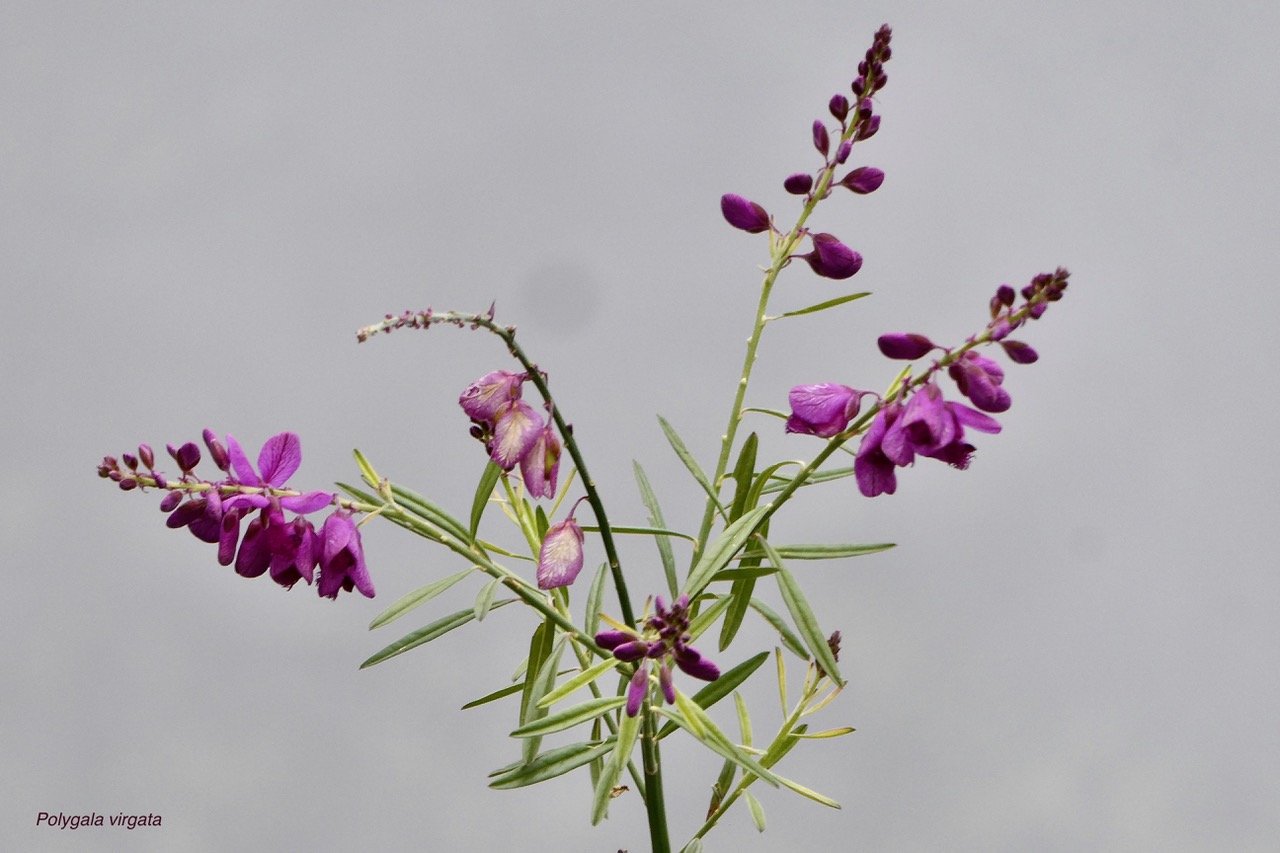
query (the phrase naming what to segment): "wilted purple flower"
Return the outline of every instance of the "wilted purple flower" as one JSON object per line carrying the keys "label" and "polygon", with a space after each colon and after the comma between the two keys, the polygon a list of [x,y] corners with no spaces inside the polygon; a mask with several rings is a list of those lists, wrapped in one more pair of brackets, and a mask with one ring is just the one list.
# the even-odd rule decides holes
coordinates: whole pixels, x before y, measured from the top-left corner
{"label": "wilted purple flower", "polygon": [[544,590],[571,585],[583,567],[583,550],[584,534],[571,514],[566,520],[550,526],[540,548],[537,572],[537,586]]}
{"label": "wilted purple flower", "polygon": [[548,423],[543,427],[530,449],[520,460],[521,475],[528,493],[534,497],[551,498],[555,496],[558,471],[561,453],[561,445],[552,424]]}
{"label": "wilted purple flower", "polygon": [[525,373],[518,374],[499,370],[490,373],[481,378],[468,387],[460,396],[459,403],[468,416],[477,421],[492,421],[500,408],[512,401],[520,398],[522,385],[527,377]]}
{"label": "wilted purple flower", "polygon": [[759,205],[735,194],[724,194],[721,200],[721,206],[723,217],[734,227],[752,233],[758,233],[771,229],[769,214]]}
{"label": "wilted purple flower", "polygon": [[510,471],[531,451],[543,432],[543,421],[536,411],[526,403],[518,399],[507,402],[498,410],[494,419],[493,435],[490,444],[491,460],[505,470]]}
{"label": "wilted purple flower", "polygon": [[836,183],[858,194],[868,194],[873,192],[881,186],[884,180],[884,171],[871,167],[860,167],[853,170]]}
{"label": "wilted purple flower", "polygon": [[365,596],[371,598],[375,595],[374,588],[366,567],[359,530],[352,520],[349,512],[339,509],[328,517],[318,535],[320,576],[317,589],[320,596],[335,599],[341,589],[350,592],[356,588]]}
{"label": "wilted purple flower", "polygon": [[889,333],[879,336],[878,341],[879,349],[887,358],[905,360],[914,360],[922,357],[936,346],[924,335],[913,333]]}
{"label": "wilted purple flower", "polygon": [[870,392],[860,391],[844,385],[829,383],[794,386],[789,393],[789,401],[793,412],[786,422],[786,432],[828,437],[833,436],[847,428],[848,424],[858,413],[862,397]]}
{"label": "wilted purple flower", "polygon": [[862,256],[842,243],[833,235],[826,233],[812,234],[813,251],[807,254],[794,256],[806,260],[816,274],[824,277],[838,280],[847,279],[858,272],[862,264]]}

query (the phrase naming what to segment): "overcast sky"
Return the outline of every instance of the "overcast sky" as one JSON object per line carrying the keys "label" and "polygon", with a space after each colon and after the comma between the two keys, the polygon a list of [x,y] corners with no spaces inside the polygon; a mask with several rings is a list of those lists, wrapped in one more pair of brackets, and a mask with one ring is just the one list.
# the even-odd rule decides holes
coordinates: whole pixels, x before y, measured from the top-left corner
{"label": "overcast sky", "polygon": [[[654,414],[666,416],[710,467],[738,372],[767,246],[720,219],[719,195],[741,192],[789,223],[798,208],[781,179],[817,165],[809,133],[884,21],[895,27],[881,131],[852,158],[888,174],[874,196],[834,196],[810,222],[862,251],[866,263],[852,283],[821,280],[797,263],[781,277],[775,305],[786,310],[863,288],[874,297],[768,330],[749,403],[781,409],[791,385],[825,381],[882,389],[897,369],[874,348],[880,332],[910,329],[952,343],[981,328],[992,291],[1063,264],[1073,271],[1069,295],[1025,335],[1042,360],[1007,372],[1013,407],[964,473],[930,462],[899,473],[898,495],[865,500],[848,479],[807,496],[773,526],[776,541],[897,541],[888,554],[802,567],[822,624],[843,630],[847,691],[813,723],[858,733],[794,750],[781,772],[842,802],[835,812],[785,792],[760,791],[770,824],[763,836],[736,810],[710,838],[710,850],[956,850],[1272,851],[1280,834],[1280,714],[1274,346],[1280,7],[1266,0],[1202,4],[1084,2],[482,3],[8,3],[0,42],[0,252],[3,288],[4,597],[0,609],[0,849],[45,851],[416,850],[644,851],[648,844],[639,799],[624,795],[594,829],[584,773],[513,793],[487,790],[486,774],[519,756],[510,702],[460,712],[461,704],[509,683],[534,622],[514,607],[370,671],[358,663],[402,633],[470,603],[480,584],[463,585],[397,624],[369,634],[367,623],[397,596],[466,566],[389,524],[370,523],[363,538],[378,597],[325,600],[218,567],[213,547],[165,527],[155,494],[122,493],[93,476],[103,454],[197,439],[206,426],[255,448],[282,429],[301,435],[305,460],[292,482],[310,489],[358,479],[349,451],[358,445],[384,473],[464,514],[484,459],[454,401],[470,380],[510,364],[496,339],[447,328],[356,344],[353,330],[402,309],[496,309],[549,374],[616,522],[644,523],[630,462],[644,463],[672,526],[696,529],[700,494],[664,442]],[[680,845],[699,824],[719,762],[671,739],[666,747],[673,840]],[[60,830],[34,826],[39,813],[160,813],[161,828]],[[759,418],[763,455],[802,458],[820,445]],[[660,589],[652,544],[626,542],[635,595]],[[759,734],[777,724],[776,700],[765,681],[750,696]],[[755,629],[717,660],[730,666],[770,641]]]}

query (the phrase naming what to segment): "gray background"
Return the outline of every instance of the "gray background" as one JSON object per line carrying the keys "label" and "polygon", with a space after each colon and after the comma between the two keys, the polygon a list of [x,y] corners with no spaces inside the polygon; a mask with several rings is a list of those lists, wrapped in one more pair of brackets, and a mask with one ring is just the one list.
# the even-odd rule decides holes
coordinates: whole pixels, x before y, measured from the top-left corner
{"label": "gray background", "polygon": [[[585,776],[513,793],[489,792],[484,774],[517,756],[509,703],[461,713],[459,705],[508,682],[533,621],[513,607],[384,666],[358,673],[358,662],[406,630],[471,601],[474,584],[371,636],[366,623],[397,596],[463,566],[389,525],[371,525],[364,539],[379,598],[328,601],[219,568],[212,547],[164,528],[154,495],[122,494],[92,475],[102,454],[231,431],[252,450],[280,429],[303,435],[302,487],[356,478],[349,449],[358,445],[387,473],[464,512],[483,460],[454,401],[468,381],[508,363],[496,339],[446,328],[355,345],[353,329],[404,308],[497,308],[551,375],[617,522],[642,522],[630,460],[645,463],[673,524],[696,525],[698,493],[663,442],[653,413],[663,412],[710,465],[737,373],[766,247],[720,220],[720,193],[745,193],[789,223],[798,205],[780,190],[785,174],[817,165],[808,134],[884,20],[896,28],[881,133],[853,156],[889,175],[875,196],[836,195],[812,220],[863,252],[867,263],[852,283],[825,282],[798,265],[784,273],[775,304],[791,309],[860,288],[875,297],[768,333],[750,403],[781,408],[790,385],[824,380],[882,388],[895,368],[874,350],[879,332],[910,328],[953,343],[979,327],[992,289],[1064,263],[1074,272],[1070,294],[1028,336],[1042,362],[1008,371],[1014,406],[964,474],[931,462],[900,473],[899,495],[866,501],[847,480],[806,496],[775,528],[776,541],[900,541],[893,553],[802,568],[824,624],[843,629],[849,690],[814,725],[854,724],[857,735],[796,751],[782,771],[840,800],[838,813],[783,792],[760,791],[771,825],[762,836],[736,811],[710,839],[718,849],[993,850],[1273,850],[1280,836],[1278,715],[1274,353],[1278,6],[1244,1],[1219,4],[989,2],[724,4],[489,3],[7,3],[0,38],[0,257],[3,263],[4,594],[0,606],[0,848],[7,850],[646,850],[643,817],[634,796],[618,800],[607,823],[590,828]],[[717,762],[669,747],[673,834],[679,844],[698,823]],[[37,812],[160,812],[160,829],[35,829]],[[801,457],[819,446],[758,419],[765,454]],[[636,593],[659,588],[651,543],[627,542]],[[776,724],[776,702],[765,680],[751,696],[761,734]],[[731,665],[768,638],[757,630],[718,659]]]}

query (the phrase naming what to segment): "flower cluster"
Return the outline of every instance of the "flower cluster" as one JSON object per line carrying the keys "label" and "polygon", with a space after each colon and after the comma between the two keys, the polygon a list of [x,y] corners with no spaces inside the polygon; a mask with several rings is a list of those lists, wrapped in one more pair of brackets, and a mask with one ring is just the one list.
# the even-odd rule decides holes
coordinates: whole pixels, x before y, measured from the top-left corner
{"label": "flower cluster", "polygon": [[663,697],[670,704],[676,701],[670,663],[674,661],[675,665],[689,676],[706,681],[715,681],[720,675],[719,668],[689,645],[689,599],[683,595],[668,607],[662,596],[655,597],[655,614],[646,619],[642,633],[618,630],[601,631],[594,638],[598,645],[613,652],[614,657],[625,662],[643,661],[631,678],[626,707],[627,716],[635,717],[649,689],[649,660],[658,661],[658,680]]}
{"label": "flower cluster", "polygon": [[[300,440],[296,434],[284,431],[265,442],[255,467],[236,439],[227,434],[225,444],[206,428],[202,438],[215,465],[225,475],[217,480],[202,479],[193,472],[201,460],[201,449],[193,442],[166,448],[182,473],[175,482],[156,469],[154,454],[149,445],[140,445],[138,453],[104,458],[98,469],[99,476],[115,481],[123,490],[152,487],[167,491],[159,507],[168,514],[167,526],[173,529],[187,528],[196,538],[218,546],[218,561],[223,565],[233,565],[240,576],[256,577],[266,573],[286,590],[301,580],[312,584],[317,566],[321,572],[316,589],[321,596],[335,599],[340,591],[357,589],[370,599],[376,594],[365,563],[360,535],[349,510],[335,508],[318,531],[305,516],[338,503],[337,495],[324,491],[300,492],[287,488],[287,481],[302,463]],[[241,538],[241,520],[257,511],[244,530]],[[296,513],[292,520],[286,518],[285,511]]]}
{"label": "flower cluster", "polygon": [[[891,30],[886,24],[877,31],[873,43],[858,66],[858,75],[851,84],[854,104],[843,94],[836,94],[828,101],[828,111],[839,125],[834,135],[823,120],[815,120],[812,126],[812,142],[824,162],[814,173],[800,172],[789,175],[782,184],[789,194],[804,196],[809,207],[829,195],[833,186],[840,186],[862,196],[880,188],[884,178],[883,170],[867,166],[854,167],[837,180],[834,173],[846,165],[855,143],[869,139],[878,131],[881,119],[874,111],[873,96],[888,83],[883,64],[891,58]],[[805,260],[817,275],[838,280],[852,277],[862,267],[863,257],[830,233],[820,232],[809,235],[812,246],[811,252],[788,256]],[[776,232],[771,216],[761,205],[735,194],[725,194],[721,200],[722,216],[734,227],[749,233]]]}
{"label": "flower cluster", "polygon": [[537,412],[521,398],[521,389],[529,374],[498,370],[484,376],[468,387],[459,397],[459,404],[473,422],[472,434],[486,444],[491,460],[506,472],[519,465],[526,489],[531,496],[550,498],[555,496],[561,449],[561,444],[550,421],[545,423]]}
{"label": "flower cluster", "polygon": [[[1030,364],[1039,358],[1035,350],[1025,343],[1007,338],[1013,330],[1043,315],[1049,304],[1063,298],[1069,273],[1061,267],[1053,273],[1039,274],[1021,292],[1023,302],[1017,305],[1014,288],[1002,284],[989,303],[991,318],[985,330],[953,352],[916,333],[882,334],[877,345],[888,358],[907,360],[920,359],[936,348],[945,354],[913,382],[903,382],[897,394],[881,402],[855,456],[854,472],[861,492],[869,498],[896,491],[895,468],[911,465],[916,456],[935,458],[961,470],[967,468],[975,448],[965,440],[965,428],[987,433],[998,433],[1002,427],[991,415],[1009,410],[1012,398],[1003,386],[1005,372],[999,364],[974,350],[980,344],[998,343],[1014,364]],[[837,383],[794,386],[789,395],[792,411],[786,425],[786,431],[829,438],[844,432],[858,415],[863,396],[879,396]],[[961,394],[975,407],[945,400],[935,376],[944,367]]]}

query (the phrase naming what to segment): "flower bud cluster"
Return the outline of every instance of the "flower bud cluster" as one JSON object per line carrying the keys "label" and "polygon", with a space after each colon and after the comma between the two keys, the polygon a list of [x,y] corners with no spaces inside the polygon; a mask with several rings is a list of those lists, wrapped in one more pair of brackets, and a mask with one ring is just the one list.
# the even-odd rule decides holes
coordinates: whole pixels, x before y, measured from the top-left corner
{"label": "flower bud cluster", "polygon": [[719,668],[689,645],[689,596],[683,595],[669,606],[661,595],[655,598],[655,614],[646,619],[641,632],[614,630],[601,631],[594,638],[598,645],[613,652],[614,657],[625,662],[643,661],[631,679],[626,707],[627,716],[635,717],[649,689],[649,661],[656,661],[658,680],[662,694],[668,704],[676,702],[671,663],[689,676],[706,681],[714,681],[720,677]]}
{"label": "flower bud cluster", "polygon": [[[812,143],[824,162],[815,173],[800,172],[789,175],[782,184],[787,193],[805,197],[808,208],[830,195],[832,187],[840,186],[862,196],[880,188],[884,178],[883,170],[867,166],[855,167],[837,179],[834,172],[847,164],[854,143],[873,137],[880,127],[880,116],[875,114],[873,96],[888,83],[883,64],[891,57],[891,29],[885,24],[877,32],[871,46],[858,66],[858,75],[850,86],[855,99],[853,103],[844,94],[836,94],[828,101],[828,111],[839,125],[835,133],[820,119],[813,121]],[[828,232],[811,234],[812,251],[788,256],[805,260],[817,275],[836,280],[849,278],[861,269],[862,256]],[[750,233],[777,232],[769,214],[762,206],[739,195],[727,194],[721,198],[722,213],[731,226]]]}
{"label": "flower bud cluster", "polygon": [[[913,464],[916,455],[938,459],[959,469],[966,469],[976,448],[965,440],[965,428],[988,433],[998,433],[1002,427],[991,415],[1009,410],[1012,398],[1003,386],[1005,374],[1000,364],[973,349],[980,344],[998,343],[1015,364],[1029,364],[1039,359],[1035,349],[1024,343],[1006,338],[1011,331],[1043,315],[1049,303],[1062,299],[1070,273],[1061,267],[1054,272],[1038,275],[1021,291],[1022,303],[1016,304],[1014,288],[1002,284],[989,303],[991,319],[984,331],[971,337],[957,351],[947,350],[919,333],[889,333],[878,338],[879,349],[888,358],[906,360],[920,359],[936,348],[944,355],[915,380],[903,383],[897,393],[879,405],[856,453],[854,471],[861,492],[869,498],[896,491],[895,469]],[[793,387],[789,396],[792,412],[786,423],[786,431],[830,438],[846,431],[859,413],[862,397],[876,394],[831,382]],[[958,390],[974,407],[945,400],[935,376],[944,368]]]}
{"label": "flower bud cluster", "polygon": [[[167,491],[160,505],[171,529],[187,528],[196,538],[218,546],[218,561],[223,565],[233,565],[240,576],[255,577],[269,572],[273,581],[288,589],[301,580],[312,585],[317,566],[321,572],[316,590],[323,597],[336,598],[339,592],[357,589],[368,598],[375,594],[365,563],[360,535],[349,511],[336,507],[318,531],[306,516],[339,503],[335,493],[317,491],[303,493],[287,488],[287,481],[302,463],[299,436],[286,431],[270,438],[260,452],[256,469],[234,437],[227,434],[225,444],[206,428],[202,437],[212,460],[223,476],[213,481],[194,474],[201,460],[201,449],[193,442],[166,448],[182,474],[172,481],[154,467],[155,457],[148,445],[140,445],[138,455],[124,453],[120,459],[105,456],[98,469],[99,476],[115,481],[122,489],[155,488]],[[241,538],[241,520],[256,513],[249,521]],[[287,520],[285,511],[296,514]]]}
{"label": "flower bud cluster", "polygon": [[498,370],[481,377],[460,394],[459,404],[472,421],[472,435],[484,443],[492,461],[507,472],[519,465],[526,490],[534,497],[552,498],[555,494],[562,446],[551,422],[544,422],[538,412],[521,399],[521,389],[529,374]]}

